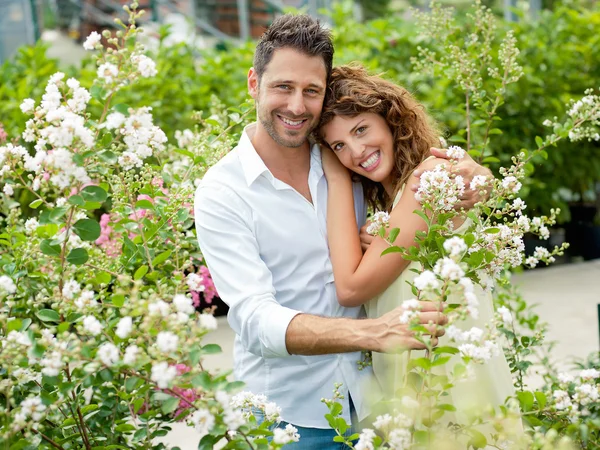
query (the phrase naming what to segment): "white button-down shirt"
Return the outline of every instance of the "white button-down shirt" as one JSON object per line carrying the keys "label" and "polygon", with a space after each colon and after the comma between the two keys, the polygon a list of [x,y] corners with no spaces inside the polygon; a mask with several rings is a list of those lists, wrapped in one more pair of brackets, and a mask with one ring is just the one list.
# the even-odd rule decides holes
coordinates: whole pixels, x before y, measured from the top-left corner
{"label": "white button-down shirt", "polygon": [[[356,364],[361,358],[360,352],[314,356],[289,355],[285,343],[286,330],[293,317],[301,312],[327,317],[360,318],[362,314],[362,307],[347,308],[340,306],[337,300],[328,246],[326,220],[327,198],[327,184],[322,168],[320,151],[317,145],[312,146],[308,181],[313,204],[290,186],[274,177],[253,147],[250,139],[255,125],[250,125],[244,132],[238,146],[207,172],[195,194],[195,216],[198,240],[219,295],[230,307],[227,321],[236,333],[234,347],[234,376],[247,384],[247,389],[256,394],[263,394],[282,408],[282,419],[298,426],[321,428],[329,428],[325,418],[326,406],[320,402],[321,398],[331,398],[335,382],[343,383],[342,392],[349,392],[361,421],[367,413],[362,386],[372,375],[370,367],[359,371]],[[357,221],[361,225],[367,213],[361,187],[357,184],[355,190]],[[348,395],[345,396],[344,417],[349,420]],[[333,321],[330,333],[336,333]]]}

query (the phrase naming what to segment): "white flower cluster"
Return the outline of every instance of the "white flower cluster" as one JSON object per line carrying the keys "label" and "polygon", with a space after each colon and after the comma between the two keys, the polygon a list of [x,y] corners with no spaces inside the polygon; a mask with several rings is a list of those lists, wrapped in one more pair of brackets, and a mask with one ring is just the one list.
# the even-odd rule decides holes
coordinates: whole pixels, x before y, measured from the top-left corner
{"label": "white flower cluster", "polygon": [[13,419],[13,429],[18,430],[22,429],[30,425],[30,421],[39,422],[44,418],[44,414],[46,410],[46,407],[39,396],[34,397],[30,397],[21,402],[19,411],[15,415]]}
{"label": "white flower cluster", "polygon": [[382,229],[384,230],[388,228],[389,224],[389,219],[390,217],[388,213],[384,211],[376,211],[373,215],[369,224],[366,230],[368,234],[375,236],[379,234]]}
{"label": "white flower cluster", "polygon": [[285,429],[281,428],[275,428],[273,431],[273,441],[275,444],[284,445],[288,444],[292,442],[298,442],[300,438],[297,428],[290,424],[287,424]]}
{"label": "white flower cluster", "polygon": [[[25,99],[21,105],[21,109],[28,114],[33,114],[34,118],[27,121],[23,137],[26,142],[36,142],[35,147],[36,152],[33,157],[26,153],[22,155],[25,169],[38,174],[44,171],[50,174],[50,182],[61,189],[67,188],[74,182],[87,183],[91,181],[84,167],[78,166],[73,160],[74,155],[68,148],[77,144],[78,150],[82,151],[93,146],[95,141],[93,132],[85,126],[86,120],[84,114],[91,96],[85,88],[81,87],[78,81],[72,78],[63,83],[64,74],[59,72],[51,77],[48,83],[40,105],[36,108],[32,99]],[[35,190],[35,185],[39,186],[39,180],[33,184]]]}
{"label": "white flower cluster", "polygon": [[191,291],[202,292],[205,290],[205,286],[203,282],[204,281],[204,277],[195,273],[189,273],[186,278],[186,282],[190,290]]}
{"label": "white flower cluster", "polygon": [[486,339],[483,330],[477,327],[473,327],[469,330],[464,331],[453,325],[446,327],[446,332],[449,339],[460,344],[458,348],[462,356],[471,358],[475,362],[483,363],[489,361],[491,357],[499,354],[499,349],[497,343],[490,339]]}
{"label": "white flower cluster", "polygon": [[268,402],[266,395],[260,394],[256,395],[248,391],[244,391],[232,397],[230,407],[241,409],[247,412],[247,415],[251,415],[253,410],[260,410],[266,421],[279,423],[280,421],[281,408],[273,402]]}
{"label": "white flower cluster", "polygon": [[418,316],[420,307],[418,300],[414,299],[406,300],[401,305],[404,309],[403,313],[400,316],[399,321],[403,324],[407,324],[412,321],[412,319]]}
{"label": "white flower cluster", "polygon": [[436,210],[443,210],[450,211],[456,206],[465,190],[465,185],[462,176],[451,174],[446,168],[444,164],[440,164],[430,171],[426,171],[421,175],[419,188],[415,196],[418,201],[424,204],[428,203]]}
{"label": "white flower cluster", "polygon": [[580,415],[589,415],[589,408],[591,403],[597,403],[600,399],[600,384],[598,381],[600,378],[600,371],[594,368],[581,370],[577,376],[566,373],[560,373],[558,377],[560,389],[556,389],[552,393],[555,408],[559,411],[565,411],[573,421],[578,419]]}
{"label": "white flower cluster", "polygon": [[467,246],[464,240],[461,237],[455,236],[444,242],[443,247],[445,251],[449,254],[450,258],[454,259],[455,261],[459,261],[464,253],[466,252]]}
{"label": "white flower cluster", "polygon": [[86,50],[95,50],[97,45],[100,44],[102,36],[98,33],[99,32],[93,31],[86,39],[82,47]]}
{"label": "white flower cluster", "polygon": [[168,388],[173,380],[177,375],[177,369],[173,366],[164,361],[160,362],[154,363],[151,370],[151,380],[157,383],[158,387],[162,389]]}
{"label": "white flower cluster", "polygon": [[464,278],[465,273],[461,266],[453,259],[449,257],[445,257],[438,260],[435,265],[433,271],[437,275],[442,279],[445,280],[459,281],[463,276]]}
{"label": "white flower cluster", "polygon": [[188,424],[194,427],[200,438],[203,437],[211,431],[215,424],[215,417],[208,409],[204,408],[200,408],[193,412],[186,420]]}
{"label": "white flower cluster", "polygon": [[[384,441],[388,444],[390,448],[402,450],[411,448],[412,438],[410,427],[414,424],[411,418],[401,413],[394,412],[394,416],[387,414],[378,416],[372,426],[382,435]],[[376,436],[375,431],[366,427],[359,435],[359,439],[355,447],[356,450],[374,450],[374,445],[373,441]]]}
{"label": "white flower cluster", "polygon": [[463,159],[466,153],[465,150],[458,146],[450,146],[446,151],[447,156],[452,160],[457,161]]}
{"label": "white flower cluster", "polygon": [[1,275],[0,278],[0,295],[7,295],[14,294],[16,291],[16,286],[13,281],[9,276],[5,275]]}
{"label": "white flower cluster", "polygon": [[108,129],[115,129],[117,136],[122,137],[127,149],[119,156],[118,161],[120,166],[126,170],[130,170],[136,167],[141,167],[144,159],[152,156],[154,151],[164,149],[164,145],[168,138],[161,129],[153,124],[153,118],[150,112],[152,107],[143,107],[136,110],[130,108],[128,117],[119,112],[114,112],[108,115],[104,126]]}
{"label": "white flower cluster", "polygon": [[504,325],[511,325],[513,320],[512,315],[509,309],[505,306],[500,306],[496,311],[497,314]]}
{"label": "white flower cluster", "polygon": [[413,282],[415,286],[418,290],[427,291],[432,291],[440,287],[440,282],[436,275],[431,270],[425,270],[414,279]]}
{"label": "white flower cluster", "polygon": [[178,148],[185,149],[193,143],[197,136],[189,129],[184,129],[183,131],[179,130],[175,130],[175,138],[178,144]]}
{"label": "white flower cluster", "polygon": [[574,142],[586,139],[589,141],[600,141],[600,135],[599,131],[600,125],[600,96],[593,94],[593,90],[586,90],[586,95],[578,101],[572,103],[568,113],[574,122],[584,122],[589,123],[585,126],[580,126],[572,129],[569,133],[569,139]]}

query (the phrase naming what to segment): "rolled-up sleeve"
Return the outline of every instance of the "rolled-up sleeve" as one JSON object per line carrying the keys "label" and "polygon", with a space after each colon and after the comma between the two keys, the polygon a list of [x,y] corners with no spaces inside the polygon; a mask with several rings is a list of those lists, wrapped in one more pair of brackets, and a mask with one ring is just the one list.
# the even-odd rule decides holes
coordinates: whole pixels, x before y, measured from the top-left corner
{"label": "rolled-up sleeve", "polygon": [[260,257],[259,246],[253,231],[252,210],[231,188],[217,184],[203,184],[198,187],[195,196],[195,220],[198,242],[220,297],[230,308],[228,315],[228,321],[233,330],[240,336],[242,344],[252,353],[267,358],[289,356],[285,342],[286,331],[291,320],[300,312],[281,305],[276,301],[271,272]]}

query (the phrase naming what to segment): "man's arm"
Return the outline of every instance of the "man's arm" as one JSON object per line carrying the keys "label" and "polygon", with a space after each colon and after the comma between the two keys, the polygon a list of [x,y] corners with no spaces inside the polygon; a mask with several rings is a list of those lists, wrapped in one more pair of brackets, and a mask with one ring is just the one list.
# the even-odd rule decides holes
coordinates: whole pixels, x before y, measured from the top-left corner
{"label": "man's arm", "polygon": [[[398,308],[377,319],[358,320],[343,318],[326,318],[302,313],[280,305],[275,299],[271,273],[261,258],[257,242],[251,230],[251,213],[246,205],[227,187],[201,185],[196,192],[195,203],[195,216],[198,241],[220,296],[230,307],[228,322],[250,352],[265,357],[282,357],[291,354],[315,355],[369,350],[376,351],[395,351],[408,348],[423,348],[422,344],[414,339],[411,332],[398,320],[403,310]],[[421,323],[445,323],[446,318],[430,304],[424,304],[421,314]],[[431,325],[431,334],[441,335],[441,331]]]}

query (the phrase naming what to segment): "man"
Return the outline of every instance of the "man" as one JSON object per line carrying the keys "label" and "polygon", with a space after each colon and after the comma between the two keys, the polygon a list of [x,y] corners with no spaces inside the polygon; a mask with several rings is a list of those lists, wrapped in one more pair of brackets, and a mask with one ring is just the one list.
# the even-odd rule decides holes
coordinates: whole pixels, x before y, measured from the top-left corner
{"label": "man", "polygon": [[[399,308],[377,319],[361,319],[361,307],[345,308],[338,304],[328,249],[326,220],[327,184],[323,174],[318,146],[311,146],[308,137],[319,121],[334,51],[329,32],[307,15],[285,15],[276,20],[258,43],[252,67],[248,74],[248,90],[256,102],[258,122],[247,127],[237,147],[207,172],[196,193],[195,212],[198,240],[220,296],[230,307],[228,321],[236,333],[234,356],[235,378],[246,383],[248,390],[265,395],[282,408],[282,419],[298,428],[301,437],[300,448],[335,449],[334,434],[324,417],[326,410],[319,399],[330,396],[336,382],[342,383],[344,417],[349,422],[354,408],[360,421],[368,414],[363,387],[372,373],[369,369],[359,371],[356,366],[363,350],[380,352],[422,347],[398,319],[403,310]],[[424,302],[419,321],[425,324],[444,323],[446,319],[430,304]],[[366,214],[362,191],[357,183],[355,197],[358,224],[363,225]],[[471,161],[462,163],[461,172],[467,176],[486,170]]]}

